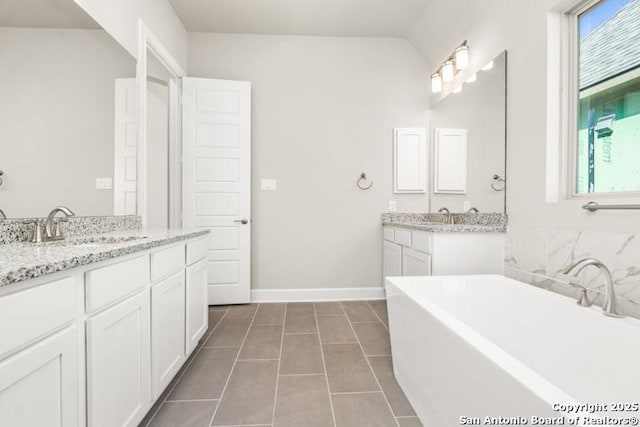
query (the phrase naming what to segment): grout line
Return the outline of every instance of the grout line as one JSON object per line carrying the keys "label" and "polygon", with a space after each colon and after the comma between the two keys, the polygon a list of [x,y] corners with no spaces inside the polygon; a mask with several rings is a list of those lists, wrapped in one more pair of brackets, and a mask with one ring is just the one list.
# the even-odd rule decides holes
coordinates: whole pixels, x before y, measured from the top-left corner
{"label": "grout line", "polygon": [[306,376],[322,376],[326,374],[320,373],[309,373],[307,374],[279,374],[280,377],[289,377]]}
{"label": "grout line", "polygon": [[409,415],[407,416],[397,416],[394,418],[418,418],[417,415]]}
{"label": "grout line", "polygon": [[367,303],[374,313],[379,320],[385,328],[388,332],[389,330],[389,329],[387,325],[382,319],[378,313],[370,303],[371,302],[367,302]]}
{"label": "grout line", "polygon": [[237,360],[240,362],[248,362],[267,361],[279,361],[279,359],[277,358],[265,358],[261,359],[257,358],[251,358],[245,359],[241,358]]}
{"label": "grout line", "polygon": [[327,313],[329,314],[317,314],[317,316],[322,317],[335,317],[339,316],[346,317],[346,314],[342,313],[344,314]]}
{"label": "grout line", "polygon": [[[353,321],[350,323],[355,324],[369,324],[382,323],[384,327],[384,325],[383,322],[380,320],[374,320],[370,321]],[[376,315],[377,317],[377,314]]]}
{"label": "grout line", "polygon": [[224,394],[230,381],[230,379],[237,365],[239,357],[248,335],[251,329],[252,324],[255,317],[259,308],[259,305],[254,312],[249,323],[249,325],[241,343],[240,347],[237,354],[224,386],[220,395],[220,401],[216,407],[207,426],[211,426],[218,411],[221,405]]}
{"label": "grout line", "polygon": [[387,354],[375,354],[369,355],[365,354],[365,356],[369,358],[372,357],[389,357],[393,355],[390,353]]}
{"label": "grout line", "polygon": [[169,402],[214,402],[220,400],[218,399],[189,399],[175,400],[171,400],[167,399],[162,403]]}
{"label": "grout line", "polygon": [[[201,338],[203,345],[196,347],[196,351],[192,353],[193,357],[190,356],[191,360],[179,370],[183,371],[182,372],[173,384],[170,390],[166,393],[165,397],[162,401],[158,406],[156,410],[151,417],[146,425],[148,427],[156,416],[182,378],[185,374],[196,358],[204,346],[204,344],[213,333],[220,325],[226,316],[228,312],[228,306],[223,315],[218,322],[212,329],[211,331],[207,333]],[[216,411],[219,405],[219,403],[216,407]],[[207,315],[208,317],[208,310]]]}
{"label": "grout line", "polygon": [[283,335],[314,335],[319,333],[317,332],[284,332],[284,327],[283,330]]}
{"label": "grout line", "polygon": [[[374,371],[370,362],[366,354],[353,325],[351,321],[348,322],[355,336],[359,346],[367,364],[368,365],[373,376],[380,390],[390,412],[395,422],[397,427],[400,427],[398,422],[395,416],[394,412],[384,391],[377,376]],[[371,309],[371,308],[367,302],[367,306]]]}
{"label": "grout line", "polygon": [[[320,353],[323,366],[325,381],[327,386],[327,390],[329,398],[330,409],[331,409],[333,423],[334,427],[338,427],[337,426],[334,407],[333,402],[331,395],[326,366],[324,355],[323,345],[321,337],[319,330],[318,320],[318,316],[315,304],[313,304],[313,308],[318,339]],[[343,304],[339,303],[341,308]]]}
{"label": "grout line", "polygon": [[278,367],[276,379],[275,389],[275,393],[273,405],[272,418],[272,425],[275,424],[275,419],[277,403],[280,374],[282,355],[283,349],[284,337],[285,333],[284,332],[287,313],[287,306],[285,305],[284,315],[283,320],[281,337],[280,346],[280,350],[278,360]]}
{"label": "grout line", "polygon": [[374,390],[376,391],[368,391],[348,392],[334,392],[330,394],[333,395],[351,395],[370,394],[377,394],[379,393],[384,394],[383,392],[379,390]]}

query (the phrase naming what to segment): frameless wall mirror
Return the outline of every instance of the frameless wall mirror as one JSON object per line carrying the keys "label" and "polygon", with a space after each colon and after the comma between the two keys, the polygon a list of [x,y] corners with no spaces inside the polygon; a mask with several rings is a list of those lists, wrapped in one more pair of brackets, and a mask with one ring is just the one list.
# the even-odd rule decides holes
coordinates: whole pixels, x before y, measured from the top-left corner
{"label": "frameless wall mirror", "polygon": [[507,54],[505,50],[463,84],[460,91],[454,91],[432,106],[430,117],[430,146],[431,172],[430,204],[432,213],[445,206],[452,212],[464,212],[473,206],[481,212],[506,213],[506,94]]}
{"label": "frameless wall mirror", "polygon": [[[136,143],[135,60],[72,0],[41,0],[28,2],[11,0],[0,17],[0,164],[3,173],[0,188],[0,207],[9,218],[44,216],[55,206],[67,205],[78,215],[136,214],[135,203],[125,206],[126,199],[135,201]],[[131,90],[119,94],[117,90],[128,78]],[[134,181],[132,195],[127,193],[126,181]],[[122,182],[116,182],[116,172],[121,168]],[[116,162],[116,153],[122,157],[121,162]],[[120,192],[122,204],[115,193]]]}

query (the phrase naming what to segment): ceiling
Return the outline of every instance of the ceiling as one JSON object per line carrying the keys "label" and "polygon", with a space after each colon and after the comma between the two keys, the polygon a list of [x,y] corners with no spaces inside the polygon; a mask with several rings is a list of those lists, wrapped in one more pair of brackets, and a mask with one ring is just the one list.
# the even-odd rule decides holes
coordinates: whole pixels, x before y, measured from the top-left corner
{"label": "ceiling", "polygon": [[191,32],[205,32],[292,35],[332,36],[389,37],[406,37],[424,8],[426,0],[169,0],[186,29]]}
{"label": "ceiling", "polygon": [[72,0],[0,0],[0,27],[52,28],[63,28],[100,29],[101,27]]}

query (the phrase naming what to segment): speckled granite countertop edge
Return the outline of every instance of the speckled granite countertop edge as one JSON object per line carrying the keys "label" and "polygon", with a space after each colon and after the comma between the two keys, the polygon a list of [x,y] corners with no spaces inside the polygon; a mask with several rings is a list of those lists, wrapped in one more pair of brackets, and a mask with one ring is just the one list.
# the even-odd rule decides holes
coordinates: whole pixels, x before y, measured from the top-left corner
{"label": "speckled granite countertop edge", "polygon": [[397,222],[382,221],[382,225],[387,226],[391,226],[426,231],[435,232],[458,233],[468,232],[469,233],[506,233],[507,229],[506,225],[484,225],[462,224],[447,224],[441,223],[421,224]]}
{"label": "speckled granite countertop edge", "polygon": [[10,285],[51,274],[140,252],[181,241],[197,238],[208,234],[209,230],[165,230],[161,231],[145,230],[135,230],[134,234],[130,231],[120,233],[145,235],[146,239],[129,241],[118,243],[105,243],[89,247],[59,244],[54,246],[38,246],[27,243],[21,243],[0,245],[0,287]]}

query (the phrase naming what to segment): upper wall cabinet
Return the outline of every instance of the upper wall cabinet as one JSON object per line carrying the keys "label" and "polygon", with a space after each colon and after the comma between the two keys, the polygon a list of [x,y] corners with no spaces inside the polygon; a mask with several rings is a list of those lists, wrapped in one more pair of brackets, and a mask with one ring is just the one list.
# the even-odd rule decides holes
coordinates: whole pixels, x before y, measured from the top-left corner
{"label": "upper wall cabinet", "polygon": [[467,135],[468,133],[466,129],[435,129],[435,136],[434,159],[434,193],[465,194],[467,191]]}
{"label": "upper wall cabinet", "polygon": [[427,183],[428,147],[426,137],[426,129],[422,128],[394,128],[394,193],[399,193],[403,194],[412,193],[427,193]]}

